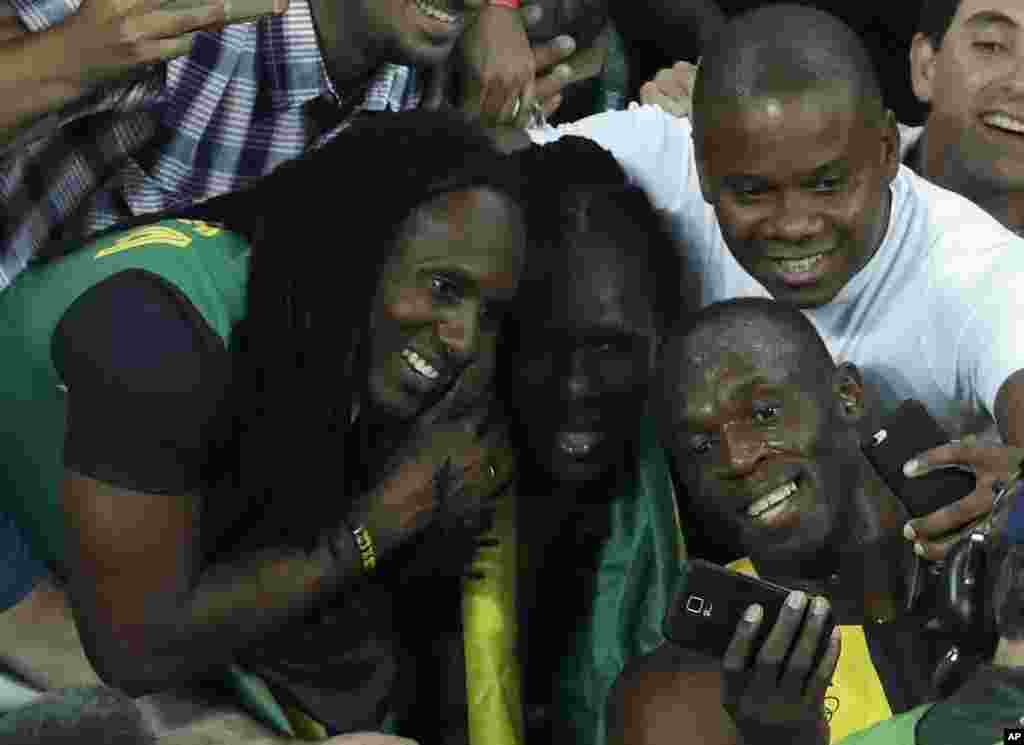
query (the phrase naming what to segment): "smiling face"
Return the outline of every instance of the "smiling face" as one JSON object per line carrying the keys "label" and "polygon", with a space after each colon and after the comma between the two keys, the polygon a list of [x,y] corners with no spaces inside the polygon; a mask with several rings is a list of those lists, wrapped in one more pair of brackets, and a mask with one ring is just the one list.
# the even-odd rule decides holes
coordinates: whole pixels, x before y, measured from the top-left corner
{"label": "smiling face", "polygon": [[714,116],[715,125],[697,129],[695,141],[699,162],[701,184],[707,201],[714,206],[727,244],[738,262],[779,300],[806,308],[828,303],[869,260],[881,242],[888,224],[889,184],[898,170],[897,150],[898,140],[894,125],[865,121],[846,90],[819,90],[779,97],[764,97],[731,105]]}
{"label": "smiling face", "polygon": [[708,325],[684,339],[670,343],[663,372],[666,407],[662,411],[665,440],[670,445],[680,477],[698,509],[719,519],[753,557],[762,560],[785,560],[814,555],[844,523],[845,510],[857,486],[858,451],[855,430],[835,414],[841,404],[860,406],[860,388],[842,383],[842,372],[831,375],[810,374],[803,381],[778,361],[786,359],[785,341],[759,332],[756,325],[732,330],[749,341],[750,333],[772,341],[741,343],[727,330]]}
{"label": "smiling face", "polygon": [[656,336],[652,301],[654,286],[649,271],[634,257],[624,256],[621,244],[605,232],[585,232],[572,236],[570,247],[571,277],[562,276],[543,294],[527,305],[522,324],[519,352],[522,366],[521,387],[517,394],[528,443],[539,463],[560,482],[578,484],[598,478],[623,461],[627,445],[635,432],[648,394],[652,372]]}
{"label": "smiling face", "polygon": [[490,385],[501,315],[515,293],[523,261],[524,237],[521,213],[507,198],[490,190],[480,189],[446,193],[417,209],[407,221],[399,237],[395,254],[381,277],[371,323],[369,402],[401,418],[413,418],[444,395],[459,375],[464,375],[462,397],[478,394]]}
{"label": "smiling face", "polygon": [[349,66],[377,68],[383,61],[424,67],[436,65],[447,58],[466,26],[473,21],[481,5],[481,0],[311,0],[310,4],[327,68],[343,83],[351,74]]}
{"label": "smiling face", "polygon": [[921,33],[914,37],[911,60],[912,81],[917,98],[931,106],[926,131],[926,147],[930,154],[927,169],[956,168],[955,176],[967,176],[976,184],[999,192],[1024,189],[1024,6],[1017,0],[962,0],[938,50]]}

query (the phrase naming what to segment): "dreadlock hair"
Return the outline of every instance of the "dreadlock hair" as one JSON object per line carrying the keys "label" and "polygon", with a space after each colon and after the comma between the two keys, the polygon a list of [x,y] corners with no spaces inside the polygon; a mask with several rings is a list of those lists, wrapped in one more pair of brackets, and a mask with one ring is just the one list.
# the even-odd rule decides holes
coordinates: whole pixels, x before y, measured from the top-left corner
{"label": "dreadlock hair", "polygon": [[[415,208],[446,192],[487,187],[520,202],[518,178],[481,129],[456,113],[417,111],[377,114],[358,121],[325,146],[283,165],[252,187],[181,210],[142,219],[144,223],[172,217],[205,220],[242,235],[251,244],[246,318],[233,335],[233,393],[236,413],[236,486],[252,508],[275,518],[263,521],[267,536],[246,535],[246,544],[305,545],[317,537],[309,534],[310,510],[316,509],[324,526],[348,513],[354,495],[340,494],[351,482],[355,464],[346,462],[345,440],[352,427],[352,412],[365,388],[367,372],[364,347],[380,275],[392,257],[400,230]],[[307,500],[301,509],[294,500]]]}
{"label": "dreadlock hair", "polygon": [[961,0],[923,0],[918,21],[917,31],[925,35],[935,49],[939,49],[943,43],[944,37],[950,26],[961,4]]}
{"label": "dreadlock hair", "polygon": [[[573,243],[577,235],[598,232],[608,235],[629,267],[630,276],[650,276],[648,288],[656,329],[665,330],[681,312],[682,276],[681,259],[672,239],[644,191],[632,185],[611,154],[589,140],[565,136],[552,144],[521,151],[514,156],[530,186],[526,207],[529,249],[513,312],[509,315],[499,348],[497,387],[499,395],[509,402],[509,409],[537,404],[511,398],[522,392],[516,377],[522,365],[523,343],[546,300],[564,293],[579,271],[576,258],[584,247]],[[539,527],[521,531],[521,539],[527,543],[526,552],[546,568],[525,586],[519,604],[528,637],[523,645],[531,651],[524,664],[525,690],[539,691],[537,701],[547,701],[557,665],[580,623],[584,623],[594,600],[600,549],[610,532],[611,503],[598,497],[579,504],[523,499],[523,510],[539,510],[545,516]],[[550,476],[540,465],[525,457],[520,459],[519,493],[528,498],[551,494]],[[515,416],[510,423],[514,443],[526,443],[531,433]],[[558,734],[545,732],[537,737],[558,742]],[[544,614],[542,609],[555,607],[560,612]],[[543,613],[544,623],[528,621]],[[534,525],[530,515],[522,524]]]}
{"label": "dreadlock hair", "polygon": [[[532,304],[541,293],[559,292],[558,283],[569,281],[574,274],[573,260],[568,247],[573,236],[598,230],[629,241],[629,247],[623,251],[624,256],[637,260],[650,271],[654,293],[651,302],[659,329],[666,329],[676,322],[683,308],[681,300],[683,277],[679,252],[663,221],[642,189],[630,183],[624,171],[606,150],[584,138],[568,136],[548,145],[524,150],[513,156],[519,163],[524,180],[530,184],[527,206],[527,230],[530,249],[517,297],[517,305]],[[504,348],[513,348],[522,329],[523,312],[512,313]]]}

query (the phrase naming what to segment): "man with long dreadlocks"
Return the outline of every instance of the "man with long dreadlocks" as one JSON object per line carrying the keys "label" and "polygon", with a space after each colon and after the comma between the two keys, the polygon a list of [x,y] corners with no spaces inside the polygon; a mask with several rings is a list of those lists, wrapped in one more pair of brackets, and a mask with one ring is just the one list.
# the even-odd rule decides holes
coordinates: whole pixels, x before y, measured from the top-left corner
{"label": "man with long dreadlocks", "polygon": [[[419,113],[384,117],[359,125],[315,155],[284,167],[250,190],[107,234],[56,263],[30,269],[2,299],[4,378],[0,436],[6,452],[4,493],[36,548],[65,578],[85,651],[103,680],[136,695],[228,672],[228,680],[279,731],[315,738],[356,729],[397,729],[417,694],[404,685],[420,651],[399,636],[416,619],[399,617],[393,602],[404,590],[416,596],[420,616],[454,609],[439,600],[460,583],[496,496],[513,475],[513,460],[486,401],[501,312],[516,290],[525,244],[517,180],[481,132],[452,115]],[[361,188],[343,194],[329,187],[341,171],[362,173]],[[348,229],[354,220],[375,234]]]}

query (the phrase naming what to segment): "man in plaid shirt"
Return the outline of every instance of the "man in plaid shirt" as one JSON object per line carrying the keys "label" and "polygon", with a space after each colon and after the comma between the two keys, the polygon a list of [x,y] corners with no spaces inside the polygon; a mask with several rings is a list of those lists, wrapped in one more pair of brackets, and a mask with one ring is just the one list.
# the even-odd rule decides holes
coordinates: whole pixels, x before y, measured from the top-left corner
{"label": "man in plaid shirt", "polygon": [[[0,291],[35,257],[53,256],[97,230],[135,215],[196,202],[248,185],[282,163],[328,141],[363,111],[399,111],[416,107],[422,99],[421,68],[439,66],[445,60],[481,0],[290,0],[274,0],[273,15],[268,0],[259,9],[229,0],[199,0],[183,11],[153,5],[156,0],[119,0],[65,0],[0,0]],[[572,49],[557,42],[536,53],[537,66],[555,64]],[[511,0],[492,0],[485,13],[508,13]],[[551,96],[566,73],[562,70],[549,85]],[[265,14],[254,22],[238,23],[259,12]]]}

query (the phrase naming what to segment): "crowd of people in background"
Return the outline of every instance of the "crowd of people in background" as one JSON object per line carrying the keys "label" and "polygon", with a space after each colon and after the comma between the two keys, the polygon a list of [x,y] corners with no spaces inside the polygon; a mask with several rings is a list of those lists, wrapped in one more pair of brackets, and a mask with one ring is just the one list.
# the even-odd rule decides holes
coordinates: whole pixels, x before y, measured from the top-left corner
{"label": "crowd of people in background", "polygon": [[[350,745],[774,745],[992,745],[1024,723],[1024,340],[1024,26],[1020,0],[921,0],[895,8],[863,4],[650,0],[0,0],[0,612],[72,632],[100,685],[56,686],[0,634],[0,744],[159,743],[151,697],[171,690],[242,713],[270,738]],[[665,636],[696,558],[786,589],[781,612],[747,606],[721,656]],[[865,452],[910,401],[923,406],[949,441],[909,450],[898,483]],[[945,468],[970,472],[974,488],[922,513],[900,490]],[[43,591],[69,612],[44,608]]]}

